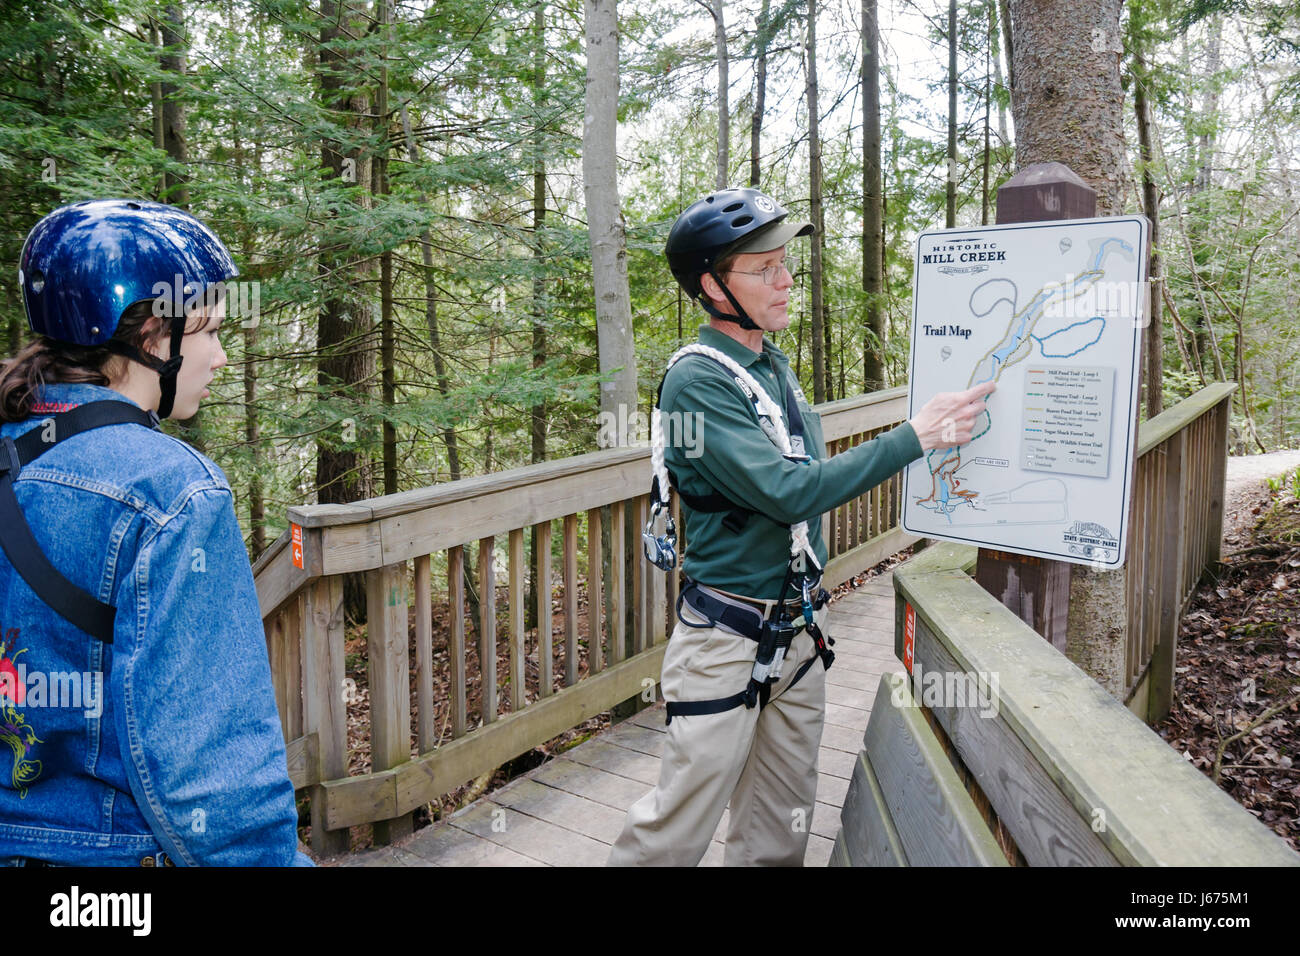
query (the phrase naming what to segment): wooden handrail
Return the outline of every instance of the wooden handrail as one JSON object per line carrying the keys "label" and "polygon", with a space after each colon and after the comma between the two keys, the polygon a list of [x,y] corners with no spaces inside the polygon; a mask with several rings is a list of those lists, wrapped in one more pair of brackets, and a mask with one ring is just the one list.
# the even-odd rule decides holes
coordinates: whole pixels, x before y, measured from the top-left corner
{"label": "wooden handrail", "polygon": [[993,699],[980,701],[980,711],[960,701],[935,702],[932,710],[947,742],[1030,865],[1300,865],[1300,857],[1115,699],[1099,691],[1096,682],[1044,640],[969,576],[976,554],[972,546],[942,543],[903,563],[893,574],[900,607],[909,605],[915,615],[913,673],[919,665],[932,684],[953,682],[949,675],[978,675]]}
{"label": "wooden handrail", "polygon": [[[288,511],[289,520],[303,528],[305,568],[293,567],[287,530],[253,563],[262,617],[271,615],[321,575],[372,570],[440,549],[606,504],[618,496],[614,491],[649,487],[649,447],[636,446],[600,451],[347,504],[293,506]],[[816,405],[828,444],[871,430],[893,426],[906,418],[906,386]],[[537,497],[545,503],[535,508],[522,507],[516,492],[547,483],[552,494],[572,478],[584,478],[583,493]],[[463,503],[477,503],[471,515],[459,509]]]}
{"label": "wooden handrail", "polygon": [[[602,548],[603,531],[615,542],[648,518],[649,447],[606,450],[349,504],[295,507],[288,514],[301,538],[301,550],[284,534],[256,562],[255,573],[278,700],[297,787],[311,787],[313,846],[327,854],[347,847],[347,827],[371,822],[381,843],[409,831],[411,810],[654,684],[673,621],[678,576],[658,574],[636,549],[629,563],[622,546]],[[831,587],[916,540],[899,528],[901,477],[896,477],[826,513],[822,525],[830,556],[824,580]],[[347,572],[365,575],[372,772],[348,777],[343,634],[343,577]],[[817,406],[831,456],[869,440],[906,419],[905,387]],[[537,635],[525,627],[525,534],[531,532],[539,550],[541,580],[551,582],[548,545],[558,520],[562,550],[563,668],[552,668],[552,587],[535,588]],[[445,598],[450,620],[447,642],[451,740],[440,742],[433,724],[433,558],[442,567],[447,569]],[[466,547],[477,550],[478,673],[468,667],[463,590]],[[535,701],[525,695],[526,671],[535,654],[539,684]],[[410,688],[412,675],[420,722],[412,755]],[[467,689],[480,691],[481,713],[467,713]],[[497,692],[497,657],[508,666],[509,682]],[[586,591],[585,637],[579,631],[579,588]],[[415,654],[408,653],[408,612],[414,608]],[[497,571],[492,555],[503,545],[508,569]],[[578,670],[580,646],[586,649],[587,675]],[[498,585],[505,585],[504,613],[498,613]],[[586,550],[585,581],[579,578],[580,550]]]}

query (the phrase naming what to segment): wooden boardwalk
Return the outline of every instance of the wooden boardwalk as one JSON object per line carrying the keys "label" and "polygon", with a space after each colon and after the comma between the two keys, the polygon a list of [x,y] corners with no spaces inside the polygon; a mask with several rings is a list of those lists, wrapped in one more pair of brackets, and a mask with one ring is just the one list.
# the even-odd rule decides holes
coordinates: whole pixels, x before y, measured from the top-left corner
{"label": "wooden boardwalk", "polygon": [[[355,854],[340,863],[347,866],[602,866],[623,825],[627,808],[656,784],[665,730],[662,701],[471,804],[448,819],[416,833],[392,846]],[[830,633],[835,639],[836,662],[827,675],[826,719],[819,757],[819,781],[805,866],[826,866],[840,826],[840,813],[881,674],[902,669],[893,652],[894,593],[891,574],[872,579],[831,604]],[[701,865],[722,865],[727,816],[725,812]]]}

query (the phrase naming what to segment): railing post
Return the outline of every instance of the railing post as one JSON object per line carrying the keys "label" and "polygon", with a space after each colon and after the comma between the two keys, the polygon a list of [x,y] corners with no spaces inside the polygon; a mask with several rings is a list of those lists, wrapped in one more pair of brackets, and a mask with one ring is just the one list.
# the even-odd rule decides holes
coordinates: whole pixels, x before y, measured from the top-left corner
{"label": "railing post", "polygon": [[465,593],[464,576],[465,570],[464,549],[461,544],[448,549],[448,581],[450,632],[448,637],[450,660],[452,737],[456,740],[466,733],[467,715],[465,649],[465,617],[464,613]]}
{"label": "railing post", "polygon": [[[408,633],[407,568],[403,562],[382,567],[366,573],[368,672],[370,699],[372,768],[376,771],[389,769],[410,759],[410,699]],[[386,844],[411,832],[413,827],[412,815],[408,813],[396,818],[374,822],[374,842],[378,845]]]}
{"label": "railing post", "polygon": [[1231,406],[1231,395],[1218,403],[1212,414],[1211,436],[1212,440],[1209,491],[1209,510],[1206,530],[1206,567],[1217,564],[1221,558],[1226,472],[1227,447]]}
{"label": "railing post", "polygon": [[[1150,666],[1149,690],[1146,722],[1151,726],[1168,715],[1173,699],[1177,641],[1182,600],[1183,547],[1165,548],[1159,592],[1159,615],[1158,630]],[[1184,456],[1186,430],[1179,430],[1164,443],[1163,452],[1166,456],[1166,468],[1159,525],[1161,541],[1176,541],[1185,525],[1186,507]]]}
{"label": "railing post", "polygon": [[433,749],[436,744],[437,727],[434,718],[433,689],[431,558],[428,554],[414,558],[414,587],[415,609],[417,714],[417,747],[419,753],[425,753]]}
{"label": "railing post", "polygon": [[288,743],[303,735],[303,714],[302,695],[303,678],[301,661],[303,624],[302,619],[302,598],[298,597],[287,602],[280,611],[264,622],[268,656],[284,740]]}
{"label": "railing post", "polygon": [[[1073,565],[1066,562],[1009,553],[980,547],[975,580],[1060,651],[1066,651]],[[1044,163],[1024,167],[998,189],[996,223],[1003,224],[1087,218],[1096,216],[1096,192],[1065,165],[1057,163]],[[1124,613],[1121,587],[1118,613]],[[1119,678],[1121,693],[1124,679]]]}
{"label": "railing post", "polygon": [[495,722],[497,710],[497,647],[494,570],[493,566],[494,540],[491,536],[479,539],[478,558],[479,562],[479,658],[481,689],[481,713],[483,725]]}
{"label": "railing post", "polygon": [[536,611],[539,676],[539,697],[549,697],[553,692],[552,589],[551,574],[551,524],[549,520],[534,525],[533,534],[534,549],[537,556],[537,579],[533,588],[537,603]]}
{"label": "railing post", "polygon": [[[344,679],[344,605],[342,579],[336,575],[315,580],[305,590],[303,659],[305,732],[317,734],[319,754],[319,775],[321,780],[339,779],[347,775],[346,703]],[[317,785],[311,792],[312,849],[319,855],[327,856],[347,851],[350,847],[348,830],[326,830],[325,790]]]}
{"label": "railing post", "polygon": [[510,703],[511,713],[517,713],[524,708],[526,699],[525,674],[526,642],[525,628],[524,547],[524,536],[522,527],[510,531],[508,537],[508,608]]}

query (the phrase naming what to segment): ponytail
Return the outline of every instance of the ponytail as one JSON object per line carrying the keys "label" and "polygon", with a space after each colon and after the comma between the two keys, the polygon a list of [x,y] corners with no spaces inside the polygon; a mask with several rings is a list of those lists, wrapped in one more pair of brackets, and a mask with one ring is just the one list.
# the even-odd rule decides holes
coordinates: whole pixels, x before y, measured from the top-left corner
{"label": "ponytail", "polygon": [[[123,360],[106,345],[88,346],[66,343],[40,335],[36,340],[23,348],[12,358],[0,364],[0,422],[20,422],[31,416],[43,388],[50,384],[87,384],[109,386]],[[152,315],[152,300],[145,300],[128,307],[122,314],[114,338],[142,348],[146,340],[144,325]]]}

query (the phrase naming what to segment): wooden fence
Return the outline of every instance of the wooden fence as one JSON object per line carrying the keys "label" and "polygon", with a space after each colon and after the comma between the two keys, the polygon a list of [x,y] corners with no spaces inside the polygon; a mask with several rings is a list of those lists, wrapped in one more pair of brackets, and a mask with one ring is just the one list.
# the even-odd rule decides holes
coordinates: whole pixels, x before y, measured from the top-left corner
{"label": "wooden fence", "polygon": [[1300,855],[1188,762],[1146,724],[981,587],[971,576],[977,555],[974,547],[944,543],[927,549],[893,572],[899,607],[896,652],[902,657],[909,630],[911,680],[900,674],[884,674],[844,804],[832,865],[975,865],[1086,866],[1300,865]]}
{"label": "wooden fence", "polygon": [[[638,540],[649,508],[649,449],[613,449],[345,505],[307,506],[289,509],[294,531],[281,537],[253,567],[294,786],[310,790],[313,849],[326,854],[348,849],[348,827],[372,822],[379,843],[409,832],[413,810],[631,697],[657,682],[667,635],[671,632],[678,581],[650,567],[637,545],[629,562],[624,547],[602,548],[602,529],[608,521],[608,541]],[[898,477],[823,516],[828,552],[827,587],[839,583],[916,540],[899,528],[901,481]],[[368,773],[348,775],[343,582],[347,574],[364,574],[367,611],[368,734],[373,765]],[[831,455],[868,440],[906,419],[906,389],[898,388],[818,406]],[[467,653],[464,574],[466,547],[477,550],[478,654]],[[525,534],[531,534],[540,565],[533,614],[538,627],[527,628]],[[435,598],[449,607],[445,667],[435,664],[433,622]],[[432,720],[436,665],[439,684],[449,687],[451,713],[446,740]],[[529,659],[535,657],[539,691],[534,700],[525,691]],[[492,556],[499,541],[505,542],[506,566],[502,588]],[[497,654],[508,658],[508,685],[497,688]],[[477,713],[466,712],[472,689],[483,703]],[[551,666],[557,640],[563,644],[562,667]],[[587,674],[580,674],[580,646],[586,650]],[[558,596],[562,623],[557,625],[551,609]],[[414,653],[408,651],[413,610]],[[412,682],[417,722],[412,725]]]}
{"label": "wooden fence", "polygon": [[1125,568],[1128,618],[1124,701],[1152,725],[1168,714],[1173,695],[1174,651],[1181,615],[1202,573],[1219,560],[1222,532],[1228,427],[1235,383],[1214,383],[1139,426],[1129,557]]}
{"label": "wooden fence", "polygon": [[842,829],[831,862],[845,865],[1300,865],[1300,857],[1145,725],[1154,710],[1168,709],[1179,616],[1199,577],[1219,556],[1230,385],[1213,385],[1144,424],[1140,428],[1132,545],[1126,570],[1129,588],[1128,709],[989,594],[970,575],[976,563],[976,548],[948,543],[929,548],[896,569],[896,652],[912,676],[884,674],[842,812]]}

